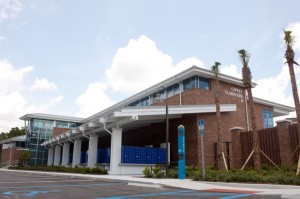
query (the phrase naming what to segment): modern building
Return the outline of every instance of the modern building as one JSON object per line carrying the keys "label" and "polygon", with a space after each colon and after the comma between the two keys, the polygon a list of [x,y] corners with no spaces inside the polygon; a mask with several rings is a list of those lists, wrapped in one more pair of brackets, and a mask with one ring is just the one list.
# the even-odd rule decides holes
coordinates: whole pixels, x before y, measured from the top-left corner
{"label": "modern building", "polygon": [[33,114],[26,114],[19,119],[24,120],[26,133],[26,146],[32,153],[32,157],[27,164],[32,165],[42,165],[47,163],[48,155],[48,151],[45,146],[40,146],[44,141],[53,138],[53,128],[57,127],[66,129],[75,128],[82,124],[80,122],[82,118],[71,117],[54,115],[37,113]]}
{"label": "modern building", "polygon": [[[40,163],[45,163],[46,157],[48,157],[47,165],[51,165],[100,167],[109,169],[109,174],[141,174],[143,169],[147,166],[159,163],[163,164],[178,161],[178,125],[185,125],[185,156],[187,165],[195,165],[201,167],[201,156],[200,137],[198,129],[198,119],[204,120],[204,131],[205,163],[212,166],[215,162],[216,156],[217,129],[216,124],[216,109],[213,89],[215,84],[211,71],[194,66],[186,70],[140,92],[94,115],[82,120],[77,120],[81,125],[53,137],[45,135],[35,135],[32,129],[30,135],[33,151],[39,143],[48,148],[48,155],[38,153],[33,161],[40,159]],[[230,129],[237,127],[247,130],[251,129],[248,101],[241,79],[221,74],[220,75],[221,109],[221,116],[223,139],[228,156],[232,156],[231,136]],[[273,127],[273,117],[288,115],[294,108],[262,99],[254,98],[255,113],[258,128],[266,128]],[[32,117],[25,116],[21,118],[33,122]],[[168,125],[165,118],[168,117]],[[253,87],[257,86],[253,82]]]}

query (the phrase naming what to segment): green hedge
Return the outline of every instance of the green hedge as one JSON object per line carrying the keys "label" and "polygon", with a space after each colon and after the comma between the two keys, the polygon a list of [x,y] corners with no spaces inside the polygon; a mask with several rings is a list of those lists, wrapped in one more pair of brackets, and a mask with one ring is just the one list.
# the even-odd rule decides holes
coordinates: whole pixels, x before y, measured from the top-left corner
{"label": "green hedge", "polygon": [[[258,172],[254,170],[247,168],[243,170],[233,169],[228,171],[218,171],[213,169],[213,167],[207,167],[205,170],[205,179],[203,179],[202,174],[202,170],[199,170],[199,168],[194,166],[186,166],[186,174],[187,178],[192,178],[193,180],[219,182],[224,182],[259,183],[277,184],[296,185],[300,185],[300,175],[296,176],[296,165],[292,166],[284,166],[279,169],[262,165],[260,170]],[[145,168],[144,173],[145,177],[157,177],[159,178],[164,176],[156,175],[161,168],[156,168],[151,171],[150,168]],[[169,170],[169,177],[174,178],[178,178],[178,171],[177,167]]]}
{"label": "green hedge", "polygon": [[107,174],[108,172],[108,171],[104,169],[100,169],[99,167],[92,168],[84,167],[85,168],[77,167],[77,166],[73,168],[72,167],[56,166],[39,166],[25,167],[19,166],[17,167],[10,167],[10,169],[27,170],[41,171],[50,172],[60,172],[73,173],[92,174]]}

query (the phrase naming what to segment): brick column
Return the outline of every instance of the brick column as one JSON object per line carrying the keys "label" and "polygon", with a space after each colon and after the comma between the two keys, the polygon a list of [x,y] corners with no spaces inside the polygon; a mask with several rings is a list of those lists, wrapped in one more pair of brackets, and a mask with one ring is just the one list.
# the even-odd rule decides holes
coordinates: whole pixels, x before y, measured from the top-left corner
{"label": "brick column", "polygon": [[231,156],[232,168],[241,168],[243,166],[242,159],[241,142],[240,138],[240,134],[243,130],[244,132],[244,128],[238,127],[234,127],[230,129],[231,134],[232,146],[232,152]]}
{"label": "brick column", "polygon": [[289,127],[292,123],[292,121],[288,120],[279,120],[281,121],[276,121],[277,125],[278,136],[279,142],[279,148],[280,152],[281,164],[282,165],[286,164],[291,157],[293,152],[291,148],[291,143],[289,131]]}

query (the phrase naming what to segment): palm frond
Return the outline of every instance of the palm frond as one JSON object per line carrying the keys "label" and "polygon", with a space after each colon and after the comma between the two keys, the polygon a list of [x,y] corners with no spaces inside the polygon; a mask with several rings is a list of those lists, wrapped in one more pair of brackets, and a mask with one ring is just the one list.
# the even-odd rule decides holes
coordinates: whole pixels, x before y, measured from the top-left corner
{"label": "palm frond", "polygon": [[284,30],[284,41],[287,47],[291,47],[293,46],[295,42],[295,38],[292,34],[292,31]]}
{"label": "palm frond", "polygon": [[238,51],[239,56],[243,65],[246,66],[248,66],[249,60],[251,55],[246,50],[242,49]]}
{"label": "palm frond", "polygon": [[219,62],[215,62],[215,63],[211,68],[212,73],[216,76],[214,77],[218,77],[219,73],[219,68],[218,68],[220,64],[221,66],[221,63]]}

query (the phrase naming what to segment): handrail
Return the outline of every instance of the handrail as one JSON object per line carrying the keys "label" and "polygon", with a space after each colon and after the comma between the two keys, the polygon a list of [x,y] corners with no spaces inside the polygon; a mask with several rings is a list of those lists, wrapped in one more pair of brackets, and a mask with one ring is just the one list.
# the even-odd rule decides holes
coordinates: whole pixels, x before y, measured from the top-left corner
{"label": "handrail", "polygon": [[15,161],[8,160],[8,161],[1,163],[0,164],[0,168],[10,165],[10,166],[14,166],[18,164],[20,162],[17,160],[13,160]]}

